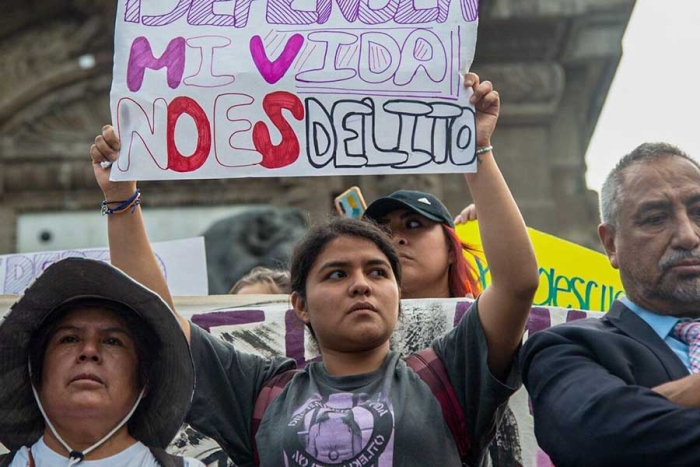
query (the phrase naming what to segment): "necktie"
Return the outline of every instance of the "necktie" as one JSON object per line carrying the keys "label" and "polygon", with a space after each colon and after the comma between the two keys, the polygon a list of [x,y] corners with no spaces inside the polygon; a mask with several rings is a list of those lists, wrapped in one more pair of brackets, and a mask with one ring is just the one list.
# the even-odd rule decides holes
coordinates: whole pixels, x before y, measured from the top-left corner
{"label": "necktie", "polygon": [[679,321],[673,329],[674,337],[687,344],[689,348],[689,359],[692,374],[700,372],[700,322],[692,321]]}

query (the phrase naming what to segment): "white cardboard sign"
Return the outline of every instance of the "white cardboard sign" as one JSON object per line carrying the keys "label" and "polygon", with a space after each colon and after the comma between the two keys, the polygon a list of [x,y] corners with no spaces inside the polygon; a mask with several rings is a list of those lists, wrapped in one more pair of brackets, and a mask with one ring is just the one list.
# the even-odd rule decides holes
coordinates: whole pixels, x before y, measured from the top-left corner
{"label": "white cardboard sign", "polygon": [[121,157],[111,172],[113,180],[215,178],[410,173],[475,172],[475,112],[461,83],[462,72],[469,69],[474,55],[478,23],[478,0],[157,0],[119,0],[116,20],[114,69],[111,97],[112,120],[122,141]]}
{"label": "white cardboard sign", "polygon": [[[203,236],[189,239],[153,243],[153,248],[161,269],[166,277],[169,289],[173,295],[188,296],[199,296],[208,294],[208,284],[205,249]],[[109,249],[102,249],[83,249],[4,255],[0,256],[0,294],[18,295],[49,265],[61,259],[68,257],[84,257],[109,262]]]}

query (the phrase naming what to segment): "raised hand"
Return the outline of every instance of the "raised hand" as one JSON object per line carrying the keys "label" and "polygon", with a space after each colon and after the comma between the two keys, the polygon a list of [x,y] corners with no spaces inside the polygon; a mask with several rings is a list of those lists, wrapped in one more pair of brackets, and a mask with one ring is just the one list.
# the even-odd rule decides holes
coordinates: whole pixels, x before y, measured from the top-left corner
{"label": "raised hand", "polygon": [[99,186],[102,190],[107,201],[119,201],[129,199],[134,193],[136,189],[136,182],[131,181],[117,182],[113,182],[109,180],[111,169],[106,163],[115,163],[118,157],[118,152],[120,149],[120,142],[112,125],[105,125],[102,130],[102,134],[97,136],[94,143],[90,146],[89,153],[92,160],[94,174]]}
{"label": "raised hand", "polygon": [[477,148],[483,148],[491,145],[491,137],[495,129],[498,119],[500,111],[500,97],[498,92],[493,89],[493,84],[489,81],[485,81],[481,82],[479,76],[474,73],[467,73],[464,77],[464,86],[473,90],[473,94],[470,98],[470,103],[474,105],[476,109],[476,138]]}

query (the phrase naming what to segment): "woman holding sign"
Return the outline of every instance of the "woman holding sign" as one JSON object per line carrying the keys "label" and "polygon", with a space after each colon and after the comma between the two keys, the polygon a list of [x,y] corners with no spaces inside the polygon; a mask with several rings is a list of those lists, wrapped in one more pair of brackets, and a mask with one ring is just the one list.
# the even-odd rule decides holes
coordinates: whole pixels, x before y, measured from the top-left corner
{"label": "woman holding sign", "polygon": [[[478,274],[465,258],[464,253],[471,254],[469,246],[461,242],[455,231],[455,222],[464,222],[477,219],[476,205],[470,205],[454,220],[441,200],[429,193],[410,190],[399,190],[385,197],[377,199],[369,205],[364,213],[364,218],[372,220],[387,228],[391,235],[400,257],[403,277],[401,291],[402,297],[411,299],[478,297],[481,291]],[[503,422],[497,436],[499,441],[491,447],[492,462],[497,467],[504,465],[515,465],[520,462],[517,424],[511,410],[507,409]],[[481,128],[483,113],[477,123],[477,153],[490,154],[492,150],[490,137],[493,130]],[[479,203],[479,211],[490,209],[483,203]],[[487,90],[491,83],[482,83]],[[477,170],[483,171],[481,163]]]}
{"label": "woman holding sign", "polygon": [[[197,372],[197,387],[188,420],[194,427],[216,439],[237,464],[274,466],[349,465],[403,466],[445,465],[482,465],[506,401],[520,384],[515,359],[538,282],[537,266],[525,225],[490,150],[480,151],[479,173],[466,176],[480,215],[484,250],[492,270],[492,282],[453,330],[433,343],[432,348],[447,373],[459,409],[465,413],[468,440],[455,438],[443,415],[443,404],[432,389],[390,347],[390,339],[400,313],[401,262],[389,238],[373,224],[342,218],[313,228],[297,245],[292,262],[292,304],[297,315],[313,332],[324,361],[310,364],[302,372],[286,373],[294,364],[285,358],[263,358],[241,352],[180,317],[181,326],[189,338]],[[109,216],[109,235],[113,263],[172,302],[167,286],[150,249],[139,208],[135,206],[133,213],[122,211]],[[108,203],[118,200],[126,202],[134,196],[135,186],[131,182],[112,183],[100,163],[114,160],[118,142],[108,127],[90,150],[96,175]],[[473,88],[480,141],[489,141],[498,117],[500,98],[488,82],[481,83],[475,74],[467,74],[464,85]],[[253,410],[261,394],[272,399],[262,414]],[[291,379],[286,385],[268,382],[282,373]],[[462,457],[458,446],[469,446]]]}

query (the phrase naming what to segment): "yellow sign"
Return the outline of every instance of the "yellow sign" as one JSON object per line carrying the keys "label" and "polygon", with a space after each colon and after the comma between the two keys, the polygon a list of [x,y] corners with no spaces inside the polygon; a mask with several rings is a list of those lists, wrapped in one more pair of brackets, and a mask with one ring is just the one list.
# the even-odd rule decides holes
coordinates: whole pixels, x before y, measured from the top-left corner
{"label": "yellow sign", "polygon": [[[624,294],[618,271],[611,266],[606,256],[602,254],[548,234],[528,228],[538,262],[540,283],[534,302],[534,306],[560,307],[594,311],[607,311],[611,306],[613,301]],[[464,224],[457,225],[456,229],[459,237],[463,242],[476,247],[475,258],[465,255],[478,272],[483,288],[491,281],[489,270],[483,254],[477,221]]]}

